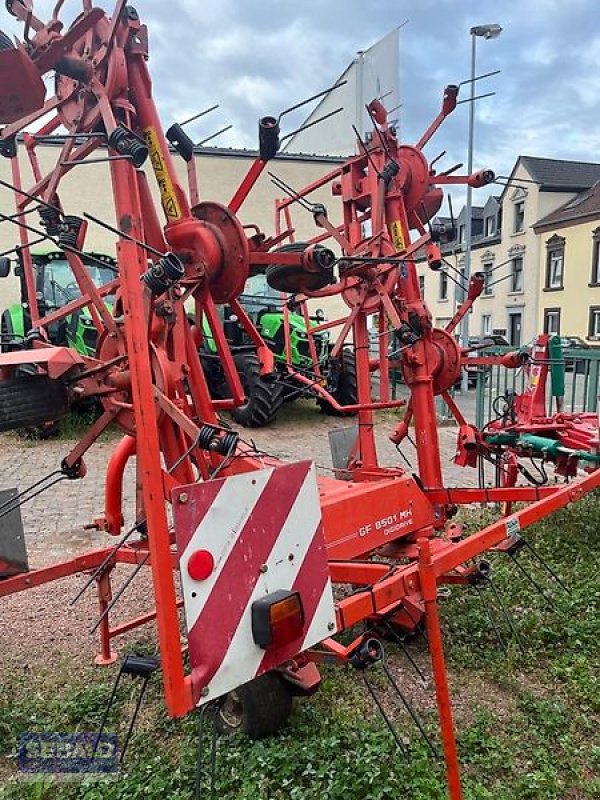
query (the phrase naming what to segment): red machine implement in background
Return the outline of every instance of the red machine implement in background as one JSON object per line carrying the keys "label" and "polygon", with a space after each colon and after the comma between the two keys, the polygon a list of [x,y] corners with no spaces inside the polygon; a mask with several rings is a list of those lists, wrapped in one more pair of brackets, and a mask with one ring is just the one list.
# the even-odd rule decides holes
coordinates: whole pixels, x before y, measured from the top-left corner
{"label": "red machine implement in background", "polygon": [[[472,277],[467,299],[446,330],[436,329],[421,295],[414,254],[425,247],[430,269],[442,267],[439,244],[449,232],[432,221],[442,202],[442,185],[462,183],[481,187],[495,178],[488,170],[465,176],[435,172],[421,151],[457,103],[458,86],[446,87],[441,111],[415,147],[400,143],[379,100],[369,104],[374,134],[355,157],[296,195],[302,198],[329,182],[342,205],[343,224],[333,227],[323,206],[311,208],[320,231],[306,246],[272,251],[293,233],[286,200],[278,205],[287,223],[269,238],[253,227],[249,236],[237,213],[280,143],[279,119],[265,116],[259,123],[259,155],[228,205],[199,199],[192,157],[189,161],[190,200],[177,181],[170,150],[152,98],[146,29],[135,10],[120,0],[110,17],[84,0],[81,13],[66,32],[56,13],[47,25],[35,18],[29,0],[12,0],[10,11],[26,23],[25,44],[0,52],[0,118],[7,124],[0,135],[0,153],[11,160],[15,213],[0,218],[18,228],[24,260],[32,325],[24,349],[0,356],[0,389],[24,396],[51,389],[57,399],[55,412],[66,413],[71,397],[99,396],[104,412],[63,461],[59,478],[84,478],[84,455],[108,424],[116,424],[125,435],[108,464],[104,516],[95,523],[119,541],[65,562],[7,578],[0,585],[2,596],[78,572],[91,572],[88,584],[97,581],[100,603],[101,663],[114,660],[110,645],[116,635],[151,620],[156,620],[167,709],[179,716],[263,673],[275,671],[289,690],[312,692],[320,682],[316,665],[323,659],[354,663],[362,669],[380,658],[377,640],[360,631],[348,646],[332,637],[363,622],[413,626],[424,618],[428,632],[451,799],[462,797],[438,609],[438,587],[445,583],[467,583],[479,568],[465,565],[486,551],[517,539],[524,528],[600,485],[596,461],[570,484],[467,489],[445,486],[433,400],[441,394],[457,418],[470,461],[487,454],[485,438],[468,425],[448,391],[458,378],[465,357],[451,333],[483,288],[481,275]],[[350,313],[322,327],[342,326],[332,351],[330,375],[343,372],[343,343],[353,335],[358,384],[358,424],[358,439],[346,469],[351,480],[318,477],[308,463],[285,465],[245,443],[219,420],[218,411],[244,402],[243,390],[216,307],[228,302],[257,348],[264,376],[272,372],[272,355],[237,301],[249,273],[265,271],[271,285],[302,299],[341,293]],[[89,214],[76,216],[60,202],[60,179],[99,149],[110,170],[116,218],[118,277],[99,291],[89,279],[82,260]],[[379,464],[374,438],[374,410],[404,404],[389,397],[388,370],[396,360],[410,389],[410,402],[390,437],[399,443],[414,425],[419,475]],[[38,308],[30,254],[30,234],[52,241],[65,252],[82,297],[57,311],[43,315]],[[116,563],[151,567],[156,607],[144,616],[110,628],[110,574]],[[86,358],[48,344],[47,326],[87,305],[99,334],[96,358]],[[468,537],[452,519],[461,503],[519,502],[527,504]],[[198,353],[206,317],[231,390],[230,399],[211,401]],[[136,523],[123,534],[122,484],[125,465],[134,455],[137,480]],[[37,143],[62,126],[68,131],[54,168],[43,175],[36,153]],[[181,649],[178,607],[186,608],[191,673],[186,673]],[[148,160],[160,190],[164,224],[160,223],[142,166]],[[369,357],[367,319],[379,314],[379,354]],[[34,182],[25,189],[19,156],[22,141]],[[45,101],[42,75],[55,70],[55,95]],[[190,144],[176,125],[168,138],[180,152]],[[382,395],[374,401],[369,376],[379,369]],[[401,344],[397,357],[388,357],[389,328]],[[514,451],[513,443],[494,442],[496,457]],[[181,570],[183,599],[177,597],[174,570]],[[320,245],[331,236],[342,256]],[[46,120],[35,134],[22,132],[37,120]],[[523,355],[513,354],[503,363],[519,367]],[[319,384],[319,375],[297,375],[296,379]],[[17,424],[6,410],[0,429]],[[195,324],[188,320],[185,303],[193,303]],[[174,504],[174,526],[169,525],[167,504]],[[115,297],[110,311],[104,297]]]}

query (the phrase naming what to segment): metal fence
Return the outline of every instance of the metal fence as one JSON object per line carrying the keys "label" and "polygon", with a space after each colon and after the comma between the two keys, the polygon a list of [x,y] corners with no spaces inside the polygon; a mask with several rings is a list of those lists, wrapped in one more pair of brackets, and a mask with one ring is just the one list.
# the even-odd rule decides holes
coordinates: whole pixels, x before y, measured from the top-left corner
{"label": "metal fence", "polygon": [[[563,410],[572,412],[583,411],[596,411],[598,403],[600,367],[600,349],[573,348],[563,350],[565,370],[565,389]],[[496,416],[494,409],[494,401],[508,392],[522,393],[527,381],[527,371],[522,368],[514,370],[495,365],[486,367],[480,367],[477,372],[475,387],[475,423],[479,429]],[[509,352],[513,347],[485,349],[486,354]],[[551,402],[550,376],[548,374],[546,392],[549,405]],[[549,413],[557,409],[548,407]]]}

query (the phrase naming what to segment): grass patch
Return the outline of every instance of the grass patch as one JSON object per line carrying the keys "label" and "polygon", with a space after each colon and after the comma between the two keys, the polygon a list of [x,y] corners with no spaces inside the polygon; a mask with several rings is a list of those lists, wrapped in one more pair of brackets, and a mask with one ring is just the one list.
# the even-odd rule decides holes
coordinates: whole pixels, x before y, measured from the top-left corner
{"label": "grass patch", "polygon": [[[593,800],[600,796],[600,748],[597,744],[600,702],[598,641],[600,637],[597,521],[600,514],[599,495],[559,512],[526,533],[542,556],[551,563],[569,588],[568,595],[547,580],[528,554],[522,554],[525,565],[552,595],[554,607],[548,605],[505,556],[491,556],[497,585],[528,648],[523,656],[512,644],[506,657],[499,648],[481,601],[474,590],[457,589],[442,603],[448,661],[454,698],[466,800]],[[442,800],[447,797],[443,767],[433,761],[404,714],[395,715],[399,729],[410,738],[411,758],[406,761],[394,748],[392,740],[371,706],[358,675],[348,669],[325,670],[323,692],[297,703],[289,725],[277,738],[257,743],[234,737],[220,741],[217,797],[244,800],[313,800],[342,800],[355,796],[370,799]],[[190,800],[193,796],[197,740],[195,715],[169,721],[163,709],[159,681],[153,678],[137,733],[132,741],[126,764],[116,781],[87,780],[68,784],[6,782],[0,796],[5,800]],[[112,676],[100,670],[79,678],[71,664],[58,665],[52,685],[35,686],[7,669],[0,706],[0,769],[7,777],[16,772],[14,760],[17,733],[29,730],[96,730],[111,688]],[[110,729],[123,731],[132,706],[134,686],[124,680]],[[432,733],[438,725],[434,711],[422,714]],[[482,523],[476,514],[466,520],[474,528]]]}

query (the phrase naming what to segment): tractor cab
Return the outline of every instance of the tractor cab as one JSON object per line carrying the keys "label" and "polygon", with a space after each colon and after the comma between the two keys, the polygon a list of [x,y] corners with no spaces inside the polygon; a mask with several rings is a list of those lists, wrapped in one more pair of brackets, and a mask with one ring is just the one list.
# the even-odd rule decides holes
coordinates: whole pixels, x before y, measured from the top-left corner
{"label": "tractor cab", "polygon": [[[64,253],[60,251],[31,253],[37,301],[41,317],[67,305],[81,296],[81,291]],[[26,338],[32,328],[22,251],[17,248],[17,262],[14,267],[14,274],[19,278],[20,302],[10,306],[3,312],[0,321],[1,345],[3,353],[25,348]],[[82,308],[46,327],[50,342],[57,345],[73,347],[83,356],[93,356],[96,350],[97,332],[88,309]],[[91,278],[98,289],[116,277],[116,260],[110,256],[90,252],[83,260]],[[10,272],[10,262],[4,258],[0,270],[0,277],[7,277]]]}

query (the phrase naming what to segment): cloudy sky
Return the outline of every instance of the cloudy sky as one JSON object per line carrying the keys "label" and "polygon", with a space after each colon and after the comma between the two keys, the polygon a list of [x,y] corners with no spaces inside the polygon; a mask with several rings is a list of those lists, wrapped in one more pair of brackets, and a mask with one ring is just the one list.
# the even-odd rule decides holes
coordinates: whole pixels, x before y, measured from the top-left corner
{"label": "cloudy sky", "polygon": [[[408,20],[400,35],[401,91],[401,130],[404,141],[413,142],[438,111],[443,85],[468,78],[470,67],[470,26],[483,23],[499,23],[505,29],[498,40],[478,40],[478,73],[501,69],[501,74],[479,85],[498,94],[477,104],[475,167],[491,166],[498,174],[507,174],[518,154],[600,161],[600,6],[595,0],[366,0],[168,0],[142,0],[134,5],[150,29],[151,64],[155,93],[163,122],[167,125],[217,102],[221,108],[189,128],[196,141],[231,122],[234,128],[214,142],[226,146],[255,147],[257,117],[276,113],[284,107],[332,83],[360,49],[365,49],[391,29]],[[432,142],[430,156],[447,149],[446,165],[466,160],[468,105],[461,105]],[[20,30],[1,10],[0,27],[10,33]],[[36,12],[45,17],[53,2],[34,2]],[[73,15],[80,6],[76,0],[66,0],[65,13]]]}

